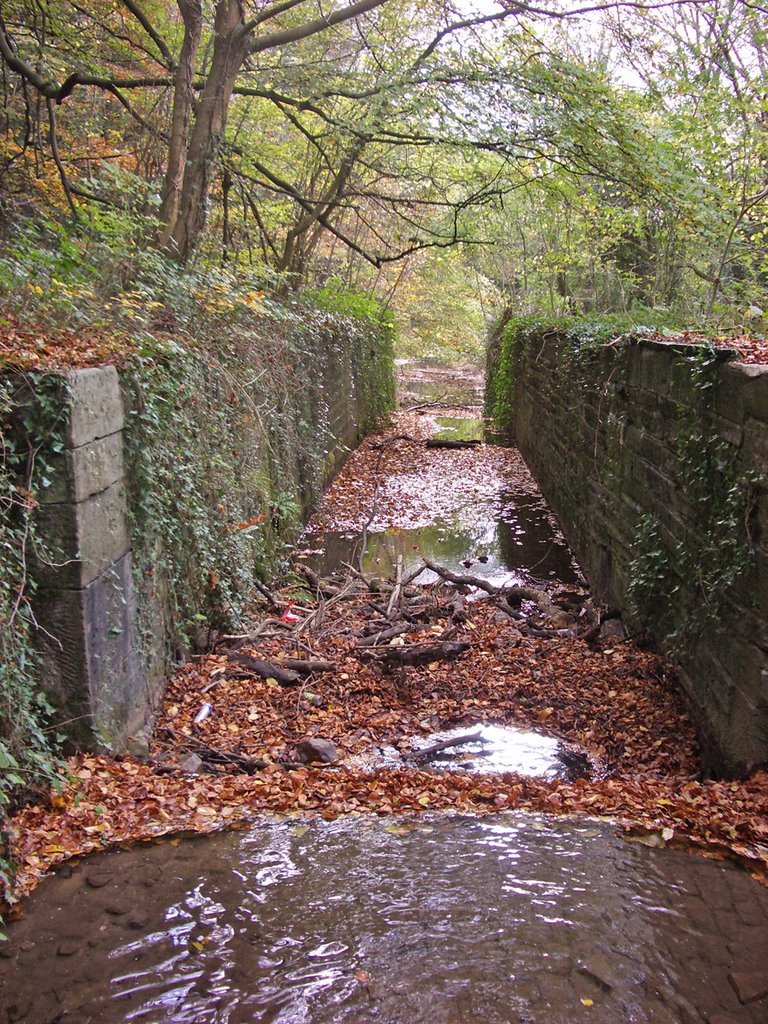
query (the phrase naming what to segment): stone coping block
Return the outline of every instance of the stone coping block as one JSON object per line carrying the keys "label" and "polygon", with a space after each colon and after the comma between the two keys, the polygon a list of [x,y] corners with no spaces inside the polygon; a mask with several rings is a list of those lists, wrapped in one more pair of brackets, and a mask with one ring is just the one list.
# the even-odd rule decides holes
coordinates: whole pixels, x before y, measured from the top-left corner
{"label": "stone coping block", "polygon": [[36,577],[42,585],[58,588],[84,588],[126,554],[130,547],[130,538],[126,512],[125,488],[120,481],[84,500],[76,503],[41,505],[39,515],[40,534],[45,538],[49,562],[37,558]]}
{"label": "stone coping block", "polygon": [[124,404],[117,370],[113,365],[94,368],[70,371],[65,376],[69,398],[70,412],[65,438],[66,448],[73,449],[122,430],[125,422]]}
{"label": "stone coping block", "polygon": [[120,749],[130,730],[136,731],[146,720],[148,711],[144,701],[136,698],[143,693],[140,662],[137,657],[135,616],[136,612],[132,573],[132,555],[128,553],[82,589],[43,590],[35,598],[35,613],[41,627],[40,636],[47,682],[47,691],[70,738],[91,747],[95,736],[99,744],[112,749]]}
{"label": "stone coping block", "polygon": [[52,484],[37,495],[41,505],[81,502],[105,490],[112,485],[121,481],[124,477],[123,432],[117,432],[72,449],[65,449],[52,464]]}

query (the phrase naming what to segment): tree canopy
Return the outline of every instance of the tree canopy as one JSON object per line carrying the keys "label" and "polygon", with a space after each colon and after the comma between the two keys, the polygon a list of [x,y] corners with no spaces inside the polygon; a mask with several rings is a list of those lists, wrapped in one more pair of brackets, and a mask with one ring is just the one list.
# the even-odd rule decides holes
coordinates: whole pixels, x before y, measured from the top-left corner
{"label": "tree canopy", "polygon": [[80,225],[113,209],[143,218],[133,240],[185,264],[202,259],[217,265],[266,267],[287,290],[328,282],[390,294],[398,282],[435,268],[428,252],[457,249],[468,276],[480,274],[507,301],[524,308],[627,310],[636,305],[677,309],[684,315],[759,316],[768,272],[766,251],[768,46],[764,8],[748,0],[688,0],[648,3],[514,3],[509,0],[338,0],[6,0],[0,24],[4,98],[0,144],[0,198],[7,223],[18,224],[30,201]]}

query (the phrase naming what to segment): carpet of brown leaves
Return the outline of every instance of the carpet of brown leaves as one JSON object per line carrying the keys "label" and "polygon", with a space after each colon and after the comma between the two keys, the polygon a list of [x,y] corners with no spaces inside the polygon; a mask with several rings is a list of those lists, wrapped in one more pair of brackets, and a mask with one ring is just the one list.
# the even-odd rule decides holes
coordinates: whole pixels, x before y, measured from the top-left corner
{"label": "carpet of brown leaves", "polygon": [[[761,878],[768,878],[768,773],[741,782],[701,781],[695,735],[671,668],[662,659],[626,640],[587,643],[571,637],[539,636],[485,600],[466,603],[466,621],[451,621],[451,587],[416,588],[405,600],[411,615],[408,631],[391,642],[403,645],[449,637],[471,645],[457,660],[387,670],[360,650],[360,636],[387,599],[351,582],[337,585],[337,596],[299,597],[290,615],[263,612],[248,637],[224,639],[215,651],[181,666],[168,685],[148,759],[80,755],[71,761],[72,781],[65,791],[19,812],[12,823],[14,849],[21,867],[13,900],[29,892],[50,867],[70,857],[109,846],[180,832],[206,833],[245,822],[261,814],[317,814],[327,817],[363,812],[386,814],[448,808],[477,814],[512,809],[612,817],[656,845],[682,845],[743,861]],[[425,771],[411,765],[371,770],[364,757],[384,743],[407,753],[416,739],[441,729],[478,723],[515,724],[532,727],[587,749],[603,767],[593,779],[572,781],[448,771]],[[384,436],[369,441],[336,484],[318,522],[356,521],[370,508],[387,451],[386,473],[413,473],[415,456],[409,443],[383,447]],[[278,664],[283,658],[312,658],[334,663],[331,669],[304,676],[298,685],[282,686],[248,668],[247,656]],[[334,741],[340,761],[328,766],[300,764],[296,744],[308,735]],[[429,454],[463,474],[466,451]],[[221,760],[190,771],[189,756],[214,752]],[[410,423],[409,435],[423,428]]]}
{"label": "carpet of brown leaves", "polygon": [[129,339],[113,332],[93,327],[75,330],[57,327],[53,331],[50,326],[40,322],[22,322],[10,311],[0,309],[0,367],[29,371],[61,371],[121,363],[132,353],[134,346]]}
{"label": "carpet of brown leaves", "polygon": [[663,343],[690,344],[710,344],[717,348],[734,349],[737,354],[737,362],[752,365],[763,365],[768,364],[768,340],[761,336],[754,336],[750,333],[732,334],[720,336],[713,336],[691,331],[685,331],[678,334],[663,335],[659,334],[650,335],[652,339]]}

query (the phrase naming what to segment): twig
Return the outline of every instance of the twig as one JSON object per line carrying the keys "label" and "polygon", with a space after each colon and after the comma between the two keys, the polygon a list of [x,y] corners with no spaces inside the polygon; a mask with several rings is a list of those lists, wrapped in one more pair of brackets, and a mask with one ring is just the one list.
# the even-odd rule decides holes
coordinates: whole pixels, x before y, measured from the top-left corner
{"label": "twig", "polygon": [[401,597],[402,587],[403,557],[401,553],[397,557],[395,585],[392,591],[386,612],[386,619],[391,620],[395,608]]}
{"label": "twig", "polygon": [[443,404],[443,400],[448,396],[448,389],[437,399],[417,404],[403,409],[404,412],[412,412],[420,409],[444,405]]}

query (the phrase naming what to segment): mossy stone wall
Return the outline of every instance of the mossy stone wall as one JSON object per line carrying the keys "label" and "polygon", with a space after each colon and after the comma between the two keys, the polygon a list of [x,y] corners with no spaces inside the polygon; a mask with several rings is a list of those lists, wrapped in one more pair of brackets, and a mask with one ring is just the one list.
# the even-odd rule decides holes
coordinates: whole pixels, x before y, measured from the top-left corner
{"label": "mossy stone wall", "polygon": [[36,568],[37,584],[34,601],[44,689],[73,745],[142,750],[160,701],[169,664],[205,641],[211,628],[237,628],[258,579],[268,579],[325,485],[357,443],[394,404],[391,337],[369,325],[321,314],[309,328],[298,319],[258,338],[236,339],[215,353],[170,343],[164,350],[141,353],[119,371],[106,367],[64,373],[66,396],[65,446],[48,486],[39,495],[38,532],[49,554]]}
{"label": "mossy stone wall", "polygon": [[768,761],[768,367],[740,365],[731,351],[648,340],[637,334],[609,338],[574,326],[513,322],[494,337],[489,357],[488,401],[498,423],[519,447],[555,512],[599,600],[621,611],[631,628],[646,633],[678,662],[699,729],[707,771],[738,776]]}

